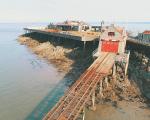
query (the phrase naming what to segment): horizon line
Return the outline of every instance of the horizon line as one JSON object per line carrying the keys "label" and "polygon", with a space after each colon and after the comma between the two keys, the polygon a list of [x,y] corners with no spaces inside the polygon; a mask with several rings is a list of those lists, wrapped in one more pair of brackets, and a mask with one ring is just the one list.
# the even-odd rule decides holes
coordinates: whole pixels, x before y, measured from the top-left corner
{"label": "horizon line", "polygon": [[[52,23],[61,22],[59,21],[48,21],[50,22],[46,21],[25,21],[27,22],[23,21],[15,21],[11,22],[7,21],[8,22],[0,21],[0,25],[1,24],[5,23],[3,24],[10,23],[8,24],[13,23],[11,24],[16,23]],[[150,23],[149,21],[103,21],[106,23]],[[104,20],[98,21],[86,21],[86,20],[83,22],[92,23],[98,23],[99,21],[99,23]],[[73,21],[80,21],[80,20],[70,20]],[[84,20],[81,20],[81,22],[82,21]],[[62,21],[63,23],[63,20]]]}

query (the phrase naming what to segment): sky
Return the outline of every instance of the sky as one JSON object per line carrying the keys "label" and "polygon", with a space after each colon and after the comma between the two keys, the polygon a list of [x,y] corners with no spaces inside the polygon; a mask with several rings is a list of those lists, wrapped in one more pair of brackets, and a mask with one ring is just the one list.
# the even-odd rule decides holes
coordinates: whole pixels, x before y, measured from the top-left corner
{"label": "sky", "polygon": [[150,20],[150,0],[0,0],[0,22],[51,22],[69,20],[80,20],[92,22],[104,20],[105,21],[115,21],[136,22],[140,21],[145,22],[149,22]]}

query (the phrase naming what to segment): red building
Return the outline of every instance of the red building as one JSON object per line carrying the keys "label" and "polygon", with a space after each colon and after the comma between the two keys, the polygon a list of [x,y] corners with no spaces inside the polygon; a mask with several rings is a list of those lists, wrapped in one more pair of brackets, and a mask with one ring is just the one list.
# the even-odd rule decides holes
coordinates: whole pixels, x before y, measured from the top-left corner
{"label": "red building", "polygon": [[122,28],[118,27],[116,27],[113,25],[110,26],[102,28],[102,33],[100,37],[100,40],[98,50],[99,54],[101,52],[108,52],[119,53],[123,53],[125,52],[125,48],[126,44],[127,35],[126,31]]}
{"label": "red building", "polygon": [[[104,27],[102,28],[102,32],[100,36],[100,39],[98,49],[96,49],[93,53],[93,57],[96,58],[101,57],[101,56],[103,52],[116,53],[116,55],[114,59],[113,71],[120,71],[121,68],[122,70],[122,75],[123,75],[125,79],[126,77],[129,61],[130,51],[125,51],[127,37],[127,33],[126,33],[125,29],[111,25],[112,26]],[[123,67],[120,67],[120,69],[117,68],[115,63],[117,62],[121,66]]]}

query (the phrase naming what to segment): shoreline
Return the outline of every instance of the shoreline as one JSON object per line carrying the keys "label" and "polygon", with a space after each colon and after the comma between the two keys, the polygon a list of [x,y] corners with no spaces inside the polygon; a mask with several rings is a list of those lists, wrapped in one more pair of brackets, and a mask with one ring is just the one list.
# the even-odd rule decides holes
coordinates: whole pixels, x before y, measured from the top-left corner
{"label": "shoreline", "polygon": [[[85,51],[83,49],[83,45],[82,43],[78,43],[78,41],[74,41],[66,40],[60,41],[59,39],[55,38],[47,38],[47,36],[43,35],[39,40],[39,36],[33,33],[34,34],[27,34],[19,36],[18,41],[20,44],[26,46],[31,52],[47,62],[54,65],[58,70],[59,72],[63,72],[65,75],[65,77],[71,77],[72,82],[73,81],[77,80],[82,73],[90,66],[93,61],[92,53],[95,48],[89,49]],[[94,44],[92,43],[91,43],[86,46],[92,48],[90,47]]]}
{"label": "shoreline", "polygon": [[[68,59],[64,56],[64,52],[68,52],[72,51],[68,49],[69,50],[65,49],[65,50],[61,47],[55,47],[51,44],[49,43],[51,42],[47,42],[41,43],[36,40],[32,39],[28,37],[21,37],[23,36],[19,37],[18,42],[19,40],[20,44],[25,45],[35,54],[42,59],[44,59],[50,63],[54,64],[58,69],[60,71],[66,72],[68,71],[70,66],[71,66],[72,63],[73,65],[73,61]],[[60,64],[61,62],[63,65],[62,67]]]}
{"label": "shoreline", "polygon": [[[56,66],[60,72],[65,72],[66,76],[66,77],[71,76],[71,80],[72,79],[75,81],[81,74],[92,62],[92,59],[91,56],[88,64],[87,62],[85,66],[82,64],[88,61],[84,58],[87,57],[93,52],[87,52],[83,54],[83,49],[77,46],[75,47],[70,46],[70,45],[65,48],[64,45],[64,43],[60,43],[63,45],[58,45],[60,44],[59,42],[61,41],[56,41],[58,42],[57,44],[55,40],[53,41],[45,41],[39,42],[36,38],[32,38],[28,36],[23,36],[19,37],[19,39],[20,44],[22,44],[28,46],[29,49],[38,56],[43,59],[43,58],[47,60],[49,62],[55,65],[57,65]],[[124,86],[124,88],[120,87],[125,83],[118,82],[114,84],[112,83],[110,84],[110,88],[104,90],[104,101],[108,101],[109,105],[109,108],[113,107],[114,103],[115,105],[120,105],[120,103],[123,110],[125,107],[125,113],[129,115],[125,118],[129,119],[132,117],[128,114],[130,110],[132,110],[132,107],[128,108],[128,110],[127,111],[126,105],[130,104],[130,105],[134,107],[135,106],[133,101],[134,101],[138,104],[143,104],[141,105],[146,106],[146,103],[144,103],[145,101],[137,87],[137,86],[130,85]],[[100,101],[102,101],[102,99],[97,97],[97,100],[96,100],[98,104],[95,106],[98,108],[96,112],[90,111],[86,112],[87,114],[87,120],[99,120],[95,118],[95,116],[99,116],[98,119],[101,115],[100,116],[101,111],[98,109],[102,106],[107,106],[107,103],[104,102],[104,104],[100,104]],[[114,110],[118,111],[118,109],[119,108],[115,107]],[[138,108],[139,111],[144,109],[142,108]],[[102,119],[106,119],[104,115]],[[112,119],[110,118],[112,117],[108,117],[108,120]],[[110,111],[107,113],[112,113],[112,111]],[[120,120],[116,118],[115,118],[114,120]],[[109,110],[108,108],[107,110],[106,108],[106,112]],[[150,115],[150,112],[147,114]],[[88,116],[91,115],[92,115],[92,117]],[[146,119],[141,119],[144,120],[148,120]],[[112,90],[111,91],[111,92],[108,91]],[[131,111],[134,112],[136,112],[135,111]],[[138,118],[134,119],[136,120]]]}

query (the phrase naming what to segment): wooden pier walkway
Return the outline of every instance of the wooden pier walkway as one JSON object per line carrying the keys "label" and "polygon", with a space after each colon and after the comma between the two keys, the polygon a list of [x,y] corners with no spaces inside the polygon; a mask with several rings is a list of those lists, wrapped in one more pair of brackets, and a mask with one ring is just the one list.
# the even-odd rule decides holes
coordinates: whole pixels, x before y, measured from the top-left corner
{"label": "wooden pier walkway", "polygon": [[94,62],[80,77],[65,94],[59,101],[52,109],[43,119],[44,120],[75,120],[81,112],[83,109],[86,103],[90,100],[90,96],[94,93],[95,95],[95,89],[99,81],[100,82],[106,76],[108,75],[114,63],[116,54],[112,53],[101,53],[100,57],[97,58]]}
{"label": "wooden pier walkway", "polygon": [[71,39],[79,41],[92,41],[99,40],[100,32],[86,32],[70,31],[65,31],[50,29],[39,29],[35,28],[37,29],[33,28],[24,28],[24,30],[30,32],[28,33],[34,32],[38,33],[52,36],[57,37],[65,38],[67,39]]}

